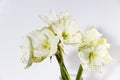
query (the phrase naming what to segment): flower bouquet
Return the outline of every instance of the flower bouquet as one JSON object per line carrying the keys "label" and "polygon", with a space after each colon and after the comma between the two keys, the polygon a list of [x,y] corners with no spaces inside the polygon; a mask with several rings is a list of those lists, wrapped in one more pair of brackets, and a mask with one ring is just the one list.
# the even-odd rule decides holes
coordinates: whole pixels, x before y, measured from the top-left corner
{"label": "flower bouquet", "polygon": [[80,61],[80,65],[76,76],[76,80],[80,80],[84,79],[82,76],[82,74],[84,70],[91,71],[100,71],[103,66],[111,62],[111,57],[108,52],[108,50],[110,46],[110,44],[108,44],[106,39],[104,38],[102,38],[102,34],[97,31],[94,27],[91,27],[85,30],[80,30],[76,21],[76,20],[71,17],[67,12],[63,11],[61,13],[57,14],[53,13],[55,12],[49,12],[51,13],[47,16],[40,16],[41,20],[45,22],[46,24],[46,26],[40,29],[38,29],[27,34],[24,38],[25,41],[24,42],[21,46],[22,52],[23,50],[22,62],[27,64],[25,68],[29,68],[33,63],[39,63],[48,57],[52,58],[52,56],[55,56],[58,62],[60,69],[62,80],[71,80],[70,76],[68,72],[64,63],[63,52],[64,54],[64,46],[71,45],[78,49],[78,53],[75,54],[78,54]]}

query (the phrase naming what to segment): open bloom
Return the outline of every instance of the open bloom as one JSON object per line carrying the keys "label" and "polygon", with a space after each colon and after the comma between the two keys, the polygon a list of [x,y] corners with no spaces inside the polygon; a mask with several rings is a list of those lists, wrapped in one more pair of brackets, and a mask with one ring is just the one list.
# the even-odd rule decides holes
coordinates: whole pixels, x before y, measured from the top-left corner
{"label": "open bloom", "polygon": [[111,45],[107,43],[106,40],[107,39],[101,38],[101,34],[94,28],[89,28],[91,29],[87,29],[85,33],[85,35],[83,35],[83,43],[82,43],[80,47],[79,45],[79,57],[84,70],[91,70],[89,71],[93,70],[97,70],[97,71],[101,70],[102,67],[107,64],[111,62],[111,58],[108,52],[108,50],[110,46]]}
{"label": "open bloom", "polygon": [[51,56],[55,54],[57,50],[57,45],[59,40],[57,36],[48,28],[43,28],[45,29],[38,30],[31,32],[26,36],[24,44],[22,45],[21,46],[22,49],[24,54],[23,55],[22,60],[24,63],[28,63],[27,64],[26,68],[32,65],[33,62],[38,63],[36,62],[40,62],[46,58],[46,57]]}
{"label": "open bloom", "polygon": [[50,26],[51,26],[53,30],[59,37],[62,43],[69,44],[75,44],[80,43],[81,35],[81,33],[78,27],[78,25],[76,21],[77,20],[75,20],[72,18],[71,17],[67,12],[61,12],[61,13],[57,15],[52,13],[48,16],[41,16],[41,19]]}

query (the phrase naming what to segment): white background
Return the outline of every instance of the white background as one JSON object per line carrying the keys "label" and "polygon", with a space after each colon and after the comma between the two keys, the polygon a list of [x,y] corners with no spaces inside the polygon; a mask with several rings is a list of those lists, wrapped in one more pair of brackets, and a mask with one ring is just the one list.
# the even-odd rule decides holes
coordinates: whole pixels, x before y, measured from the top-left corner
{"label": "white background", "polygon": [[[59,12],[63,10],[67,10],[72,16],[78,20],[79,25],[80,29],[84,29],[89,26],[91,25],[95,25],[98,30],[102,33],[103,33],[104,37],[108,38],[108,42],[112,44],[111,45],[110,53],[113,58],[113,63],[105,67],[104,68],[102,73],[89,72],[85,72],[83,76],[86,78],[83,80],[120,80],[120,28],[120,0],[0,0],[0,80],[59,80],[60,73],[59,72],[59,67],[55,58],[54,56],[51,64],[49,58],[38,64],[33,64],[32,67],[27,70],[24,69],[25,65],[22,63],[20,59],[22,55],[22,53],[19,47],[22,41],[21,36],[22,36],[29,32],[39,28],[44,25],[42,21],[37,17],[40,15],[47,15],[50,9],[55,10],[53,11]],[[67,48],[66,51],[65,61],[67,65],[66,65],[70,73],[74,73],[76,72],[79,65],[79,59],[78,59],[76,51],[74,49],[70,50],[71,49]]]}

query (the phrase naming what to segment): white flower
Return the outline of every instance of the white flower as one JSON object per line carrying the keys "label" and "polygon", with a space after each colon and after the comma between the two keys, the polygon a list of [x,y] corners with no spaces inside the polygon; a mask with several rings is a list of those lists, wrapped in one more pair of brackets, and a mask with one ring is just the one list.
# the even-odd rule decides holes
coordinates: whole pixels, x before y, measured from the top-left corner
{"label": "white flower", "polygon": [[80,48],[79,53],[79,57],[84,70],[95,70],[99,71],[102,67],[103,66],[111,62],[111,58],[108,52],[108,43],[107,43],[104,41],[103,43],[97,44],[92,45],[94,44],[83,45],[85,46],[81,48],[82,47],[78,47]]}
{"label": "white flower", "polygon": [[78,26],[76,22],[76,21],[73,20],[69,18],[67,19],[61,19],[61,23],[57,24],[53,26],[53,29],[55,32],[59,37],[62,42],[66,44],[74,44],[79,43],[79,42],[81,38],[80,29],[79,31]]}
{"label": "white flower", "polygon": [[83,42],[79,47],[79,57],[84,70],[91,70],[89,71],[94,70],[100,71],[103,66],[111,62],[112,59],[111,58],[108,52],[108,50],[110,46],[110,44],[106,43],[106,39],[102,38],[101,39],[101,35],[95,28],[92,28],[88,29],[85,33],[83,37],[84,39],[83,38]]}
{"label": "white flower", "polygon": [[80,43],[81,35],[80,31],[78,27],[78,25],[76,21],[77,20],[75,20],[72,18],[71,17],[67,12],[61,12],[61,13],[57,15],[53,14],[52,14],[49,16],[41,16],[41,19],[45,22],[50,26],[52,26],[53,31],[57,34],[62,42],[62,43],[69,44],[75,44]]}
{"label": "white flower", "polygon": [[45,28],[41,30],[37,30],[30,33],[26,36],[26,40],[25,42],[21,47],[23,51],[24,55],[23,54],[22,61],[26,63],[27,63],[27,64],[26,68],[32,65],[33,62],[40,62],[46,58],[46,57],[51,56],[55,54],[57,50],[57,45],[59,40],[57,36],[55,36],[55,35],[49,28]]}

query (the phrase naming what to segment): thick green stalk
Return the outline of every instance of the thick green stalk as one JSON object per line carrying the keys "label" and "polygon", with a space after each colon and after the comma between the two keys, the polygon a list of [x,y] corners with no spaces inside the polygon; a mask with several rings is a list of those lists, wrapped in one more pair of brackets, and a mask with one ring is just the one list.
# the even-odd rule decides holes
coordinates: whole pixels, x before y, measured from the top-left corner
{"label": "thick green stalk", "polygon": [[60,69],[62,80],[71,80],[68,72],[64,64],[64,62],[62,54],[62,49],[61,51],[60,46],[58,46],[58,50],[56,54],[56,58],[59,64],[60,68]]}
{"label": "thick green stalk", "polygon": [[82,75],[83,69],[81,63],[80,65],[77,73],[76,80],[82,80]]}

